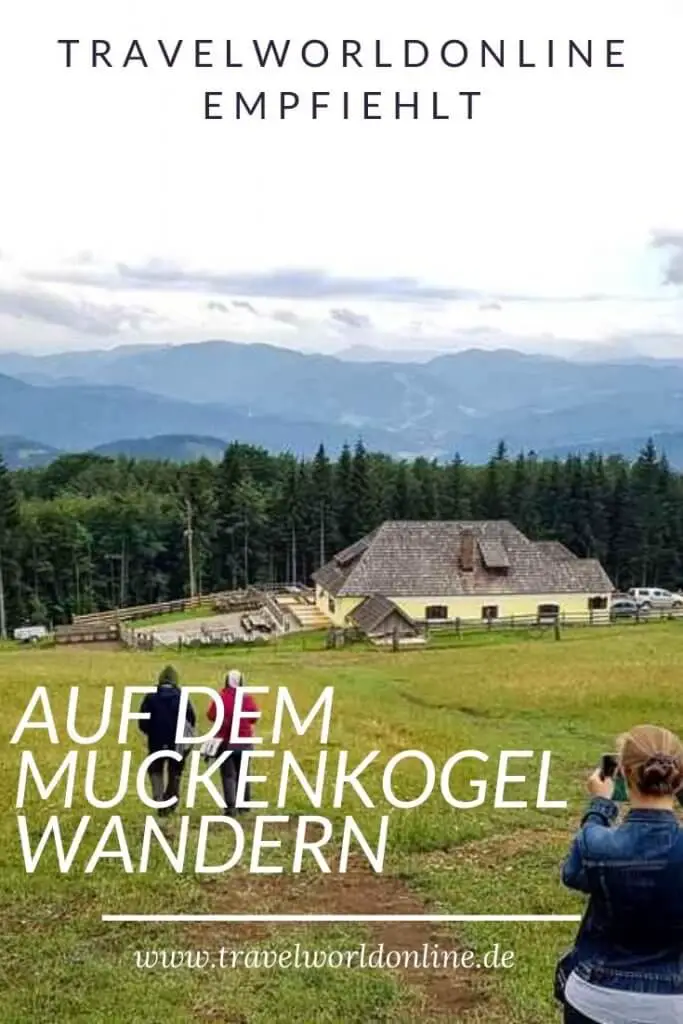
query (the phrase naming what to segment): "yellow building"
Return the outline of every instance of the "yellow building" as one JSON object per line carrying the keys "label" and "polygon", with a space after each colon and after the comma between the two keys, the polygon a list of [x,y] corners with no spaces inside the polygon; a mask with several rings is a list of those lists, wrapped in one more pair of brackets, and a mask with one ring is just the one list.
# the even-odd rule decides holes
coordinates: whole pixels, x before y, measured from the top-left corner
{"label": "yellow building", "polygon": [[378,529],[334,557],[314,575],[317,607],[338,627],[352,622],[355,611],[361,619],[360,606],[381,594],[413,622],[503,619],[528,617],[546,620],[561,615],[574,616],[607,609],[614,587],[598,560],[579,558],[557,541],[531,541],[508,521],[455,522],[441,521],[384,522]]}

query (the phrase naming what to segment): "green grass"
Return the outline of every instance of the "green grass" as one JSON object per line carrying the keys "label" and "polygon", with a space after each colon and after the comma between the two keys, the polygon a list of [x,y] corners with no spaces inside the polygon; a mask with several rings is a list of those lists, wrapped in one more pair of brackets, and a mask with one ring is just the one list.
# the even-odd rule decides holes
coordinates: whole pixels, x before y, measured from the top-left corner
{"label": "green grass", "polygon": [[139,629],[148,628],[196,619],[206,618],[219,613],[214,610],[213,605],[207,604],[181,612],[169,612],[162,614],[134,620],[126,621],[124,624],[130,628]]}
{"label": "green grass", "polygon": [[[54,855],[44,857],[34,875],[25,874],[18,837],[15,808],[19,750],[8,743],[35,686],[46,683],[62,733],[69,686],[81,686],[78,723],[84,732],[97,726],[103,687],[151,684],[169,654],[96,651],[85,647],[46,650],[0,647],[4,742],[1,749],[0,905],[3,909],[3,938],[0,948],[0,1019],[4,1024],[48,1020],[55,1024],[104,1022],[145,1024],[217,1021],[246,1024],[293,1021],[341,1024],[442,1020],[549,1024],[559,1018],[551,997],[554,962],[571,940],[572,926],[553,924],[475,925],[442,930],[438,941],[483,949],[496,942],[516,952],[516,968],[477,978],[477,993],[489,1001],[458,1011],[428,979],[375,970],[212,970],[138,970],[132,959],[137,948],[212,949],[225,944],[285,948],[298,941],[309,947],[345,948],[378,941],[378,932],[362,925],[277,926],[268,934],[236,926],[102,924],[102,912],[235,912],[332,910],[353,906],[341,875],[324,875],[308,864],[303,876],[249,876],[241,869],[219,876],[193,874],[191,866],[179,877],[157,855],[148,874],[125,874],[117,862],[100,862],[93,875],[84,875],[82,854],[69,874],[59,875]],[[383,878],[371,877],[361,898],[371,912],[395,895],[434,912],[580,912],[582,899],[561,889],[558,868],[583,803],[582,778],[620,731],[640,721],[655,721],[683,732],[681,624],[665,623],[644,629],[566,630],[562,639],[517,637],[393,654],[355,647],[325,652],[320,636],[308,651],[292,641],[251,650],[182,653],[174,659],[186,684],[215,686],[232,663],[243,666],[252,686],[288,686],[304,710],[327,684],[336,686],[329,758],[348,748],[353,762],[378,748],[380,768],[400,749],[423,749],[439,768],[453,752],[474,748],[490,753],[492,763],[501,749],[553,750],[550,797],[569,799],[568,811],[495,810],[490,797],[479,809],[451,810],[437,795],[415,810],[388,810],[383,804],[378,770],[367,771],[367,789],[380,805],[370,810],[351,797],[342,809],[332,809],[329,787],[322,811],[311,810],[299,788],[293,788],[285,811],[261,812],[329,815],[338,836],[345,814],[353,814],[371,840],[381,813],[390,813],[388,852]],[[60,810],[61,798],[29,799],[26,811],[34,836],[57,809],[66,833],[87,813],[100,830],[112,814],[122,814],[134,859],[146,811],[131,794],[114,810],[91,810],[84,802],[81,771],[73,809]],[[103,798],[115,790],[122,753],[113,730],[98,747],[97,794]],[[67,739],[55,748],[36,730],[23,738],[43,767],[57,767],[70,745]],[[494,765],[461,766],[453,775],[453,790],[470,795],[469,778],[494,778]],[[290,731],[285,742],[312,771],[319,749],[312,734],[293,740]],[[396,774],[396,791],[406,796],[420,788],[422,774],[413,767]],[[275,691],[262,700],[261,736],[270,736]],[[269,861],[291,861],[293,831],[284,829],[282,851],[270,850]],[[255,788],[255,796],[275,802],[277,755],[268,782]],[[204,796],[191,815],[194,838],[200,813],[219,813]],[[380,937],[388,948],[406,937],[387,926]],[[532,800],[538,771],[530,769],[530,781],[516,788]],[[145,755],[142,742],[131,732],[135,763]],[[221,836],[209,843],[212,856],[225,853]],[[92,852],[98,834],[83,845]]]}

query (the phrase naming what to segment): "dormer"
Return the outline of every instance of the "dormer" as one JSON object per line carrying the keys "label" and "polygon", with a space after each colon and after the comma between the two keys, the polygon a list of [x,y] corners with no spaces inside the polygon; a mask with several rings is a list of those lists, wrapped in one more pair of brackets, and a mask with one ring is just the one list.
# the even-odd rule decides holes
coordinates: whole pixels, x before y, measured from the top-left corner
{"label": "dormer", "polygon": [[490,539],[480,539],[478,545],[483,566],[489,572],[504,575],[510,570],[510,562],[509,557],[505,548],[500,540]]}

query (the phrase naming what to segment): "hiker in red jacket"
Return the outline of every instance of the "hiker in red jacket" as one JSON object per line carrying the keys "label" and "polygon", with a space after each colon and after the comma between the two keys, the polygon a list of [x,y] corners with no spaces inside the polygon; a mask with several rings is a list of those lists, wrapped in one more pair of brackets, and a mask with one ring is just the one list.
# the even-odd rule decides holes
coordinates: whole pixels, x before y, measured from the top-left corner
{"label": "hiker in red jacket", "polygon": [[[233,669],[227,674],[224,686],[220,694],[224,712],[223,723],[216,736],[223,740],[217,756],[230,751],[230,755],[221,765],[221,774],[226,812],[230,816],[246,812],[249,808],[236,806],[237,787],[242,764],[242,755],[244,751],[253,749],[253,733],[254,719],[240,715],[235,740],[231,739],[233,722],[236,708],[237,690],[244,685],[244,677],[240,671]],[[241,703],[241,713],[258,713],[258,707],[250,694],[244,694]],[[207,717],[213,723],[216,719],[216,703],[212,702],[208,710]],[[245,803],[251,800],[250,786],[247,782],[244,795]]]}

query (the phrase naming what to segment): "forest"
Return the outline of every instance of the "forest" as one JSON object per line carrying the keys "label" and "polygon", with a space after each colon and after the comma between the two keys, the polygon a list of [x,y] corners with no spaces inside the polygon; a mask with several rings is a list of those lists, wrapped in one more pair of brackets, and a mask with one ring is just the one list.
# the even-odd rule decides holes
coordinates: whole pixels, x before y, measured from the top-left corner
{"label": "forest", "polygon": [[78,454],[64,455],[45,468],[10,471],[0,461],[0,630],[26,623],[51,625],[69,621],[72,615],[261,583],[307,583],[319,565],[386,519],[508,519],[532,539],[558,539],[580,556],[599,558],[618,589],[652,584],[678,589],[683,583],[683,479],[649,441],[635,461],[595,454],[547,460],[530,453],[510,454],[502,442],[484,466],[469,466],[458,456],[441,463],[424,458],[402,460],[368,451],[360,440],[332,461],[321,446],[314,458],[306,461],[238,443],[229,444],[219,464],[205,460],[184,464]]}

